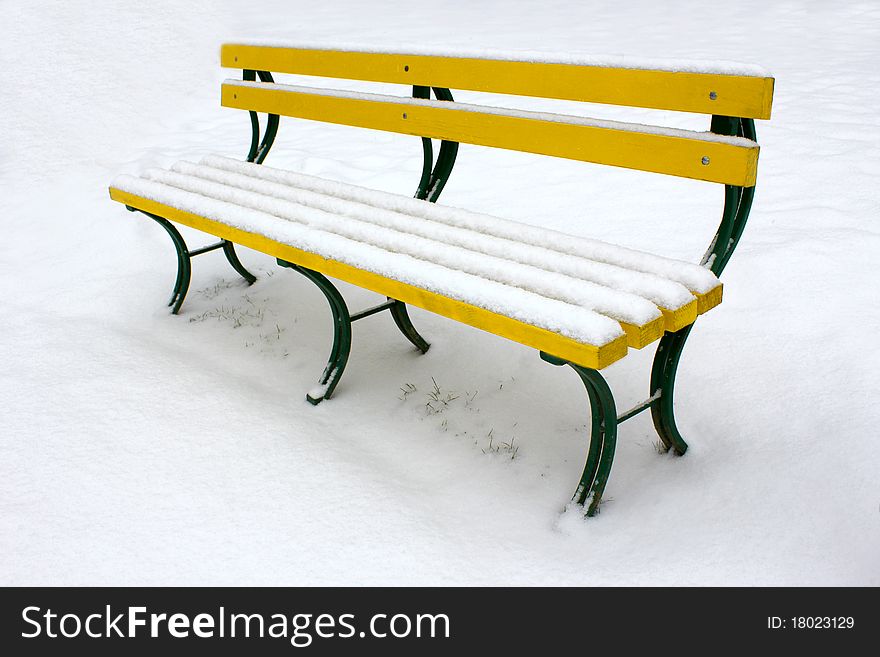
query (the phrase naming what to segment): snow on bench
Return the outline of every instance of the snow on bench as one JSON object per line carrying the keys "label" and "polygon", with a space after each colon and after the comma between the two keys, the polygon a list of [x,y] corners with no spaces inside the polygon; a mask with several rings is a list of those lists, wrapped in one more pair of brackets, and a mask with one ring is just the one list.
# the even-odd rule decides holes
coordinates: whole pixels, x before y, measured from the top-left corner
{"label": "snow on bench", "polygon": [[465,210],[438,206],[424,201],[217,156],[208,156],[198,164],[180,161],[169,170],[151,169],[141,177],[121,176],[112,183],[117,189],[248,231],[297,248],[442,295],[595,346],[603,346],[625,334],[621,324],[640,327],[690,305],[720,285],[718,279],[704,267]]}
{"label": "snow on bench", "polygon": [[393,47],[374,43],[289,41],[264,39],[249,39],[226,46],[230,48],[250,47],[305,51],[310,50],[328,53],[363,53],[393,55],[408,55],[445,58],[553,64],[631,70],[661,71],[718,75],[730,75],[750,77],[768,77],[772,74],[764,67],[754,64],[724,60],[696,60],[677,58],[636,57],[632,56],[517,49],[477,48],[444,48],[433,45],[396,43]]}

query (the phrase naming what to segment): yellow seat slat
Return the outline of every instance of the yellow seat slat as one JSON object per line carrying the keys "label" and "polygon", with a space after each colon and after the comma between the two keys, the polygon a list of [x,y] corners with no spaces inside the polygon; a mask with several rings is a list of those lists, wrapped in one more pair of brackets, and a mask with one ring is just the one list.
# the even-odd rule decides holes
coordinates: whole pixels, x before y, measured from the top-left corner
{"label": "yellow seat slat", "polygon": [[717,306],[722,302],[723,290],[723,285],[719,283],[718,285],[707,292],[702,294],[696,294],[698,305],[698,313],[702,314]]}
{"label": "yellow seat slat", "polygon": [[695,321],[699,313],[698,306],[698,299],[695,298],[689,303],[675,310],[661,309],[663,316],[666,331],[674,332],[691,324]]}
{"label": "yellow seat slat", "polygon": [[534,153],[733,185],[750,186],[755,184],[759,147],[752,142],[747,145],[670,135],[492,113],[445,107],[443,102],[423,103],[396,102],[394,97],[364,97],[341,93],[325,94],[272,84],[254,85],[227,83],[222,86],[222,104],[227,107],[271,113],[313,120]]}
{"label": "yellow seat slat", "polygon": [[225,224],[111,187],[110,196],[114,200],[129,206],[199,230],[322,273],[335,278],[424,309],[545,352],[588,368],[601,369],[626,356],[628,337],[624,335],[602,346],[584,344],[541,328],[441,295],[299,249],[276,241],[259,234],[244,231]]}
{"label": "yellow seat slat", "polygon": [[750,118],[765,119],[770,117],[774,84],[773,77],[577,65],[573,64],[437,56],[226,44],[221,47],[221,63],[224,67],[412,85],[433,86],[506,94],[520,95]]}

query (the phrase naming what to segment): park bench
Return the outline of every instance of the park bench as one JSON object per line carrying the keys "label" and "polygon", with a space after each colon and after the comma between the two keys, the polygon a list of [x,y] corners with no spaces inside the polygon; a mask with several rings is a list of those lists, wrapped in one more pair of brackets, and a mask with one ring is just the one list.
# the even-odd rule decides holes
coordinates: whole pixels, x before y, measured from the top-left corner
{"label": "park bench", "polygon": [[[134,176],[121,175],[110,185],[110,198],[157,221],[172,237],[178,256],[177,278],[169,305],[177,314],[188,290],[192,257],[219,249],[248,284],[256,279],[237,258],[234,243],[260,251],[316,283],[329,302],[335,325],[331,355],[317,387],[306,396],[313,405],[333,395],[350,353],[352,322],[387,309],[406,338],[423,353],[430,347],[409,320],[406,303],[537,349],[545,362],[573,367],[585,386],[593,415],[586,464],[573,499],[591,515],[597,512],[613,460],[618,424],[649,408],[664,447],[682,455],[687,448],[674,419],[673,394],[677,364],[696,318],[721,303],[722,286],[718,279],[743,233],[753,199],[758,155],[754,119],[769,119],[774,80],[754,67],[670,67],[601,61],[517,60],[505,56],[483,57],[377,51],[353,51],[227,43],[221,50],[221,66],[243,70],[243,78],[222,83],[222,105],[249,111],[253,134],[245,161],[215,155]],[[685,262],[435,203],[450,176],[460,142],[584,161],[711,182],[724,186],[720,225],[701,264]],[[420,136],[425,160],[414,199],[262,165],[277,135],[280,115]],[[449,89],[456,89],[706,114],[711,116],[709,133],[457,103]],[[658,340],[647,401],[619,415],[611,390],[598,370]],[[275,83],[272,72],[406,85],[405,97]],[[353,314],[328,276],[362,287],[386,297],[375,306]],[[214,235],[221,241],[190,251],[172,221]],[[262,128],[258,113],[268,114]]]}

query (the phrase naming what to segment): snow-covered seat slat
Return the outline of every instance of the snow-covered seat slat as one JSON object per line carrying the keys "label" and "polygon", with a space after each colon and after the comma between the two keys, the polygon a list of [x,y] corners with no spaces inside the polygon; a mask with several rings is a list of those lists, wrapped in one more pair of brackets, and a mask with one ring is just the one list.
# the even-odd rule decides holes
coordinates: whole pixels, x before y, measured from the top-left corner
{"label": "snow-covered seat slat", "polygon": [[[544,330],[596,350],[595,357],[582,364],[600,367],[625,354],[620,339],[638,349],[660,338],[664,331],[679,330],[720,301],[721,287],[717,278],[703,267],[464,210],[438,206],[428,202],[211,155],[198,164],[179,162],[169,170],[153,169],[141,177],[121,176],[113,183],[114,193],[125,193],[143,200],[127,199],[126,204],[139,208],[147,201],[203,217],[313,255],[420,289],[422,299],[427,294],[458,302]],[[435,299],[431,309],[442,314],[458,313],[457,303],[446,309]],[[479,327],[505,336],[506,329],[483,324]],[[331,274],[327,266],[316,269]]]}

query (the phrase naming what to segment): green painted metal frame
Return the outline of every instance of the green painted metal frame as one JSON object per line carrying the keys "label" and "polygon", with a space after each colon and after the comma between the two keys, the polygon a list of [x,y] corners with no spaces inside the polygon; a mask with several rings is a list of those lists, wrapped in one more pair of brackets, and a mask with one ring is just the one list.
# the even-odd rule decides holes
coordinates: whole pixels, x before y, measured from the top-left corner
{"label": "green painted metal frame", "polygon": [[328,362],[318,382],[318,388],[307,393],[306,399],[315,406],[322,401],[331,397],[346,367],[351,349],[351,330],[352,320],[345,301],[335,286],[323,274],[278,258],[277,264],[298,272],[316,284],[325,296],[330,306],[333,317],[334,331],[333,344]]}
{"label": "green painted metal frame", "polygon": [[[585,468],[573,498],[576,504],[586,507],[586,516],[593,516],[598,512],[613,460],[618,425],[650,408],[655,429],[667,451],[671,449],[678,455],[683,455],[689,447],[677,427],[674,412],[674,385],[680,359],[685,343],[693,328],[692,324],[675,332],[666,332],[658,344],[650,375],[650,397],[626,412],[616,415],[613,394],[604,379],[598,371],[585,368],[542,352],[541,358],[554,365],[570,365],[580,376],[587,390],[591,408],[592,422],[590,440]],[[728,263],[743,233],[751,209],[755,188],[725,185],[723,210],[720,225],[701,263],[719,277]],[[755,120],[713,115],[710,129],[713,133],[747,138],[756,141]]]}
{"label": "green painted metal frame", "polygon": [[[677,455],[683,455],[689,447],[677,427],[674,414],[674,393],[675,379],[682,351],[694,325],[690,325],[676,332],[667,332],[659,341],[651,373],[650,384],[651,394],[656,400],[651,406],[652,419],[656,430],[666,449],[672,449]],[[751,209],[755,188],[725,185],[724,194],[725,199],[720,225],[701,263],[719,277],[727,265],[743,233]],[[756,141],[757,137],[754,120],[722,116],[712,116],[710,131],[714,133],[731,136],[740,136]]]}
{"label": "green painted metal frame", "polygon": [[251,285],[257,278],[243,266],[234,250],[233,244],[226,240],[193,250],[189,250],[183,237],[173,224],[164,218],[126,205],[129,211],[138,211],[155,221],[164,228],[171,238],[175,248],[178,263],[177,274],[172,294],[168,304],[172,309],[172,314],[178,314],[189,288],[191,280],[191,261],[193,257],[216,250],[222,249],[232,267]]}
{"label": "green painted metal frame", "polygon": [[[412,323],[405,304],[398,300],[388,297],[386,302],[353,314],[349,310],[340,292],[327,277],[320,273],[278,258],[278,265],[296,271],[316,284],[325,296],[330,306],[334,324],[334,338],[328,362],[320,378],[318,387],[307,394],[306,398],[313,406],[331,397],[346,367],[351,348],[351,324],[355,321],[388,310],[401,333],[422,353],[426,353],[431,346],[418,332]],[[421,138],[423,149],[423,167],[415,197],[430,202],[436,202],[450,176],[458,152],[458,143],[446,141],[441,143],[436,162],[434,162],[432,141],[427,138]],[[271,114],[263,142],[259,140],[259,121],[256,113],[251,112],[252,138],[248,160],[261,163],[277,132],[277,121],[273,126]],[[453,97],[449,89],[421,87],[415,86],[412,95],[417,98],[429,98],[432,89],[437,100],[453,101]],[[269,73],[255,72],[264,81],[272,81]],[[245,71],[245,79],[255,80],[254,72]]]}
{"label": "green painted metal frame", "polygon": [[[260,140],[260,126],[258,113],[249,110],[252,132],[251,142],[246,161],[262,164],[267,156],[276,138],[280,122],[280,116],[276,114],[267,114],[266,131]],[[269,71],[243,70],[243,77],[244,81],[254,81],[259,77],[260,81],[271,83],[275,81]]]}
{"label": "green painted metal frame", "polygon": [[[459,147],[459,143],[442,139],[436,163],[433,162],[433,148],[431,139],[422,137],[423,153],[423,164],[422,173],[419,185],[415,194],[415,198],[436,202],[448,181],[455,163]],[[432,89],[437,100],[450,102],[454,101],[451,91],[446,88],[437,87],[413,86],[413,98],[429,99]]]}
{"label": "green painted metal frame", "polygon": [[346,303],[340,292],[327,277],[318,272],[281,259],[277,259],[278,265],[298,272],[317,285],[329,303],[333,319],[334,331],[333,342],[328,362],[318,382],[318,387],[307,393],[306,398],[309,403],[316,405],[322,401],[331,398],[343,374],[351,352],[352,324],[356,321],[379,313],[386,310],[390,310],[401,332],[424,354],[430,346],[415,330],[406,313],[406,306],[402,302],[392,299],[354,314],[350,313]]}
{"label": "green painted metal frame", "polygon": [[590,440],[585,466],[573,498],[574,503],[586,507],[586,516],[592,516],[598,513],[602,497],[610,472],[616,447],[618,421],[613,395],[606,381],[598,371],[580,366],[540,351],[541,358],[551,364],[558,366],[569,365],[581,378],[589,397],[592,418]]}

